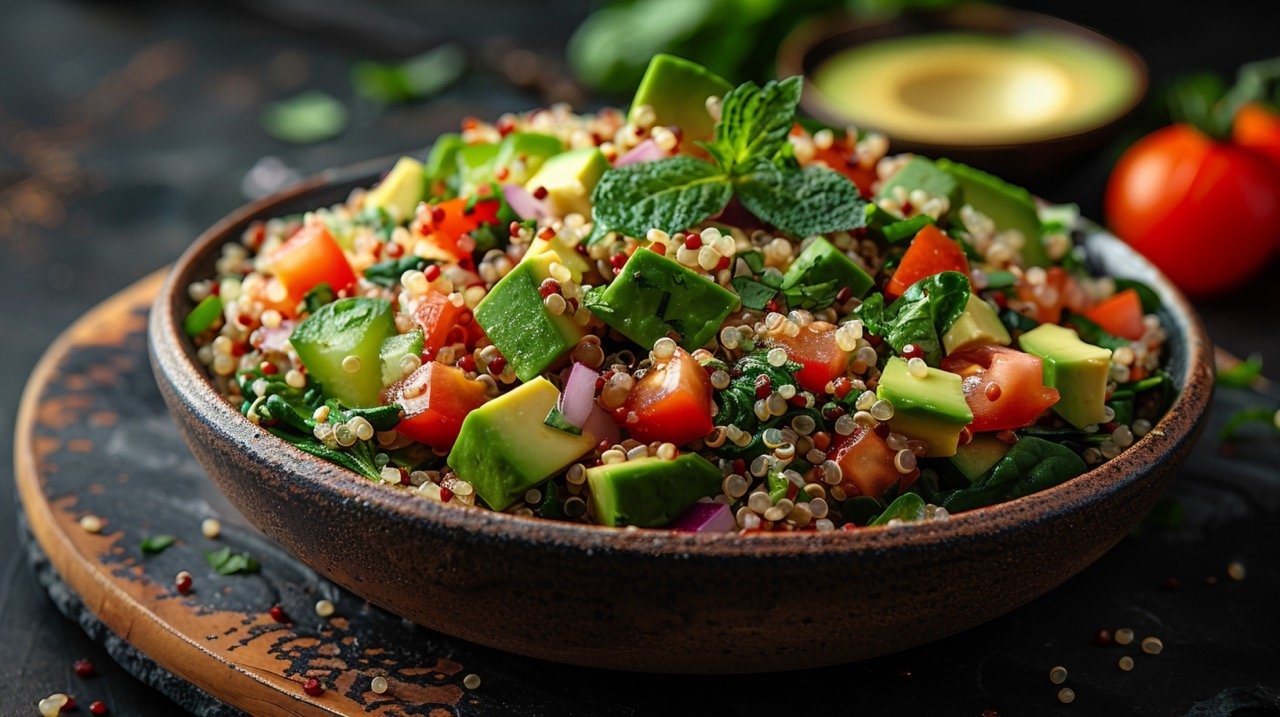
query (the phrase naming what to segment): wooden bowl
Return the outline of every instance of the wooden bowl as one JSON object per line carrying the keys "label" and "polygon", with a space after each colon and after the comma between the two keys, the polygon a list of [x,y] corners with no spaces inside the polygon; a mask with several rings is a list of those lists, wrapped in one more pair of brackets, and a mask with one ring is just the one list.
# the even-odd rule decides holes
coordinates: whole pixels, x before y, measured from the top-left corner
{"label": "wooden bowl", "polygon": [[890,137],[894,151],[916,152],[931,157],[946,157],[973,165],[1018,182],[1032,181],[1061,171],[1063,165],[1079,159],[1111,138],[1137,110],[1148,86],[1148,72],[1143,59],[1131,49],[1089,28],[1041,13],[978,3],[965,3],[948,9],[910,12],[887,18],[859,20],[844,13],[834,13],[805,22],[792,31],[780,46],[776,63],[778,76],[803,75],[807,81],[801,104],[810,115],[841,128],[851,119],[830,103],[811,81],[813,71],[838,52],[877,41],[945,32],[964,32],[1009,38],[1026,32],[1047,32],[1069,36],[1103,49],[1121,58],[1136,78],[1136,88],[1124,104],[1094,124],[1065,134],[1048,134],[1011,143],[934,143],[896,134],[894,126],[862,127],[881,131]]}
{"label": "wooden bowl", "polygon": [[1167,416],[1119,457],[1062,485],[1013,501],[964,513],[942,523],[819,534],[709,535],[596,527],[444,505],[376,484],[295,449],[249,422],[213,389],[180,326],[191,305],[185,289],[191,281],[210,276],[223,244],[236,240],[250,221],[341,201],[351,189],[375,181],[369,165],[349,171],[328,173],[236,211],[203,234],[173,267],[151,313],[148,340],[156,379],[186,441],[215,483],[247,518],[319,572],[369,601],[431,629],[502,650],[577,665],[644,671],[691,673],[758,672],[822,666],[881,655],[942,638],[1001,615],[1063,583],[1115,545],[1149,509],[1186,456],[1204,424],[1213,386],[1210,343],[1188,303],[1153,267],[1116,239],[1095,229],[1087,244],[1098,267],[1151,283],[1165,303],[1172,379],[1182,390]]}

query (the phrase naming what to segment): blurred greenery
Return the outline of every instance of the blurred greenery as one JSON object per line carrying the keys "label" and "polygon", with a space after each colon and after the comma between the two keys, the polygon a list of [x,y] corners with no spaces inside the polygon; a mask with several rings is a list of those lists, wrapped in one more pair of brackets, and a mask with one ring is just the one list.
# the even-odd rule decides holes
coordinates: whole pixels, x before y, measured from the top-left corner
{"label": "blurred greenery", "polygon": [[956,0],[607,0],[573,34],[568,49],[569,60],[580,81],[598,90],[628,94],[638,83],[651,56],[664,51],[696,61],[733,82],[748,79],[771,79],[777,49],[787,34],[804,21],[816,15],[843,9],[859,18],[891,14],[913,6],[931,8],[952,5]]}

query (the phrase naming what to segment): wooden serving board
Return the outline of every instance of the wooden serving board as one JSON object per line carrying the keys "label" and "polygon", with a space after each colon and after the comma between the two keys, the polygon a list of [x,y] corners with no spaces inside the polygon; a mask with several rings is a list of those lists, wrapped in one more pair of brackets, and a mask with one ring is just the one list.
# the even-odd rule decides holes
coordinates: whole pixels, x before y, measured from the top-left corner
{"label": "wooden serving board", "polygon": [[[412,625],[336,588],[247,524],[212,487],[178,435],[153,380],[146,351],[145,316],[162,277],[157,273],[87,313],[52,346],[34,371],[21,404],[15,442],[17,484],[35,573],[60,609],[102,643],[123,667],[194,713],[205,715],[519,715],[859,713],[964,714],[1130,714],[1138,704],[1160,715],[1235,705],[1275,707],[1276,626],[1272,617],[1280,547],[1275,512],[1280,506],[1276,448],[1248,446],[1228,463],[1209,445],[1195,454],[1171,492],[1185,504],[1187,519],[1177,531],[1142,530],[1066,585],[1004,617],[947,640],[878,660],[784,675],[698,677],[629,674],[560,666],[485,649]],[[1165,652],[1158,658],[1142,657],[1135,647],[1093,647],[1095,630],[1122,626],[1164,638]],[[263,566],[257,574],[220,576],[207,564],[203,553],[225,547],[251,554]],[[1077,702],[1063,706],[1045,675],[1056,663],[1068,666]],[[156,556],[142,553],[141,540],[161,533],[179,541]],[[1233,584],[1222,572],[1234,558],[1248,563],[1250,580]],[[1214,427],[1243,399],[1227,396],[1215,405]],[[194,575],[191,594],[178,594],[173,579],[183,569]],[[220,518],[223,530],[217,540],[202,537],[201,521]],[[1114,667],[1120,655],[1133,654],[1140,667],[1128,674]],[[313,605],[322,598],[335,602],[335,616],[318,618]],[[102,532],[89,533],[79,523],[85,514],[102,518]],[[305,694],[302,683],[315,676],[326,689],[320,697]],[[1217,636],[1237,637],[1233,649],[1207,650]],[[281,624],[268,614],[273,605],[282,606],[291,621]],[[1175,593],[1159,588],[1171,576],[1187,586]],[[376,675],[390,684],[384,695],[370,690]],[[476,690],[463,684],[470,673],[482,678]],[[1182,687],[1177,696],[1166,687],[1176,679]],[[1201,585],[1212,574],[1216,588]]]}

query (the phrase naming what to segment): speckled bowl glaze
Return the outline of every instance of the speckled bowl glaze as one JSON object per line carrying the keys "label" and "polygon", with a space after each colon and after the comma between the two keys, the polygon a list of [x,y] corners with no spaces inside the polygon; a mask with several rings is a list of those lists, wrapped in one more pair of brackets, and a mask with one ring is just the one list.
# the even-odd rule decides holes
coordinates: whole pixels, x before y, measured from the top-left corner
{"label": "speckled bowl glaze", "polygon": [[341,201],[353,187],[372,183],[389,161],[326,174],[238,210],[203,234],[174,266],[150,316],[151,359],[162,393],[190,448],[220,489],[245,516],[323,575],[372,602],[431,629],[502,650],[583,666],[680,673],[764,672],[827,665],[889,653],[948,636],[1012,610],[1061,584],[1113,547],[1147,511],[1174,474],[1203,427],[1213,388],[1210,345],[1189,304],[1157,271],[1118,240],[1095,229],[1087,242],[1098,268],[1152,283],[1163,300],[1170,329],[1171,374],[1182,392],[1154,430],[1116,459],[1059,486],[1007,503],[964,513],[942,523],[822,534],[698,535],[655,530],[623,530],[542,520],[443,505],[370,483],[348,471],[300,452],[250,423],[214,391],[180,326],[191,305],[184,288],[193,280],[210,276],[222,244],[236,240],[250,221]]}

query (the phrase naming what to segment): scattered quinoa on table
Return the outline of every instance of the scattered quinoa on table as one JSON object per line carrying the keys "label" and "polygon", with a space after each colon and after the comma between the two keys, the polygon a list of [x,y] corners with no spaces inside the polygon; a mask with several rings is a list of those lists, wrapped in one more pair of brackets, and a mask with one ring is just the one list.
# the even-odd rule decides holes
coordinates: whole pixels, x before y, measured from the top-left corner
{"label": "scattered quinoa on table", "polygon": [[564,105],[463,123],[462,132],[439,137],[425,161],[405,156],[371,189],[355,189],[341,204],[249,224],[239,242],[226,244],[211,277],[188,286],[193,308],[184,325],[218,390],[251,421],[297,448],[428,500],[560,520],[704,532],[823,531],[930,521],[1053,486],[1115,456],[1153,428],[1174,391],[1162,368],[1164,338],[1158,295],[1141,283],[1094,275],[1077,238],[1075,207],[1038,205],[1025,190],[957,162],[889,153],[882,134],[817,127],[796,119],[800,80],[734,86],[686,60],[656,56],[628,113],[613,109],[578,115]]}

